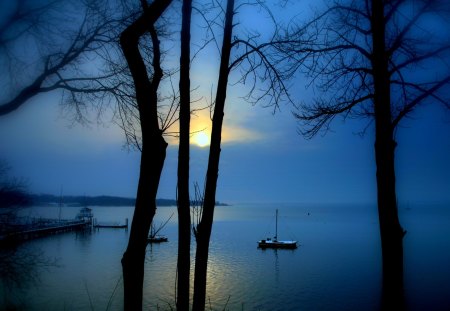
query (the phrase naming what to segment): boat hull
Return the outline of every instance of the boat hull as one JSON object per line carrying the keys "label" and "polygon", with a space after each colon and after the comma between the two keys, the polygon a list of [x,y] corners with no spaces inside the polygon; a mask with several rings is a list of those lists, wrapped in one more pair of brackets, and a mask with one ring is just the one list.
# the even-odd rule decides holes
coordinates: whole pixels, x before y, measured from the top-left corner
{"label": "boat hull", "polygon": [[297,241],[282,241],[266,240],[262,240],[258,242],[258,247],[263,249],[267,248],[286,249],[296,249],[297,247]]}
{"label": "boat hull", "polygon": [[149,237],[148,239],[148,243],[157,243],[168,242],[168,238],[166,237]]}

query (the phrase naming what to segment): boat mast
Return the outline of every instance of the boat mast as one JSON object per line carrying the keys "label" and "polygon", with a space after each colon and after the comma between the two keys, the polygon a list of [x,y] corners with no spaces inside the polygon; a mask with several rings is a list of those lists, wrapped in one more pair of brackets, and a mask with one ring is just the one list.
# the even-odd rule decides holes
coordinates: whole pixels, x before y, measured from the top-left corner
{"label": "boat mast", "polygon": [[61,216],[62,202],[62,198],[63,188],[61,185],[60,194],[59,203],[59,207],[58,220],[61,221]]}
{"label": "boat mast", "polygon": [[275,241],[277,241],[277,236],[278,222],[278,209],[276,209],[276,228]]}

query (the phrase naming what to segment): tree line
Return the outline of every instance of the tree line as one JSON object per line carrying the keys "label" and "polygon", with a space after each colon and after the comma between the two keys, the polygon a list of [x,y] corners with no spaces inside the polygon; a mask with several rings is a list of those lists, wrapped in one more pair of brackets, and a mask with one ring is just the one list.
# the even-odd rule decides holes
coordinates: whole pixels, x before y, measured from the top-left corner
{"label": "tree line", "polygon": [[[30,194],[26,193],[24,194],[27,199],[27,205],[37,205],[42,206],[54,204],[60,204],[74,206],[134,206],[136,202],[136,199],[123,197],[109,196],[69,196],[67,195],[59,196],[47,194]],[[159,198],[155,200],[158,207],[173,206],[177,206],[177,200],[173,199],[165,199]],[[216,206],[227,206],[227,203],[216,202]],[[191,201],[191,206],[197,203]]]}
{"label": "tree line", "polygon": [[[312,17],[302,18],[301,13],[284,24],[271,11],[271,4],[262,1],[232,0],[221,1],[163,0],[129,2],[83,0],[83,15],[68,2],[55,0],[38,6],[31,6],[24,0],[10,7],[9,17],[0,28],[1,64],[9,72],[2,82],[6,92],[0,100],[0,116],[14,112],[39,93],[61,90],[64,103],[72,109],[75,121],[86,122],[89,111],[101,115],[108,106],[114,110],[114,121],[123,129],[129,146],[140,151],[140,170],[133,218],[127,248],[122,258],[125,310],[142,310],[145,252],[149,230],[156,211],[156,195],[165,161],[168,135],[177,135],[179,143],[178,160],[177,202],[179,232],[176,305],[177,310],[190,310],[191,237],[193,231],[196,244],[192,310],[205,310],[206,280],[210,238],[214,215],[221,149],[222,129],[230,74],[237,71],[240,82],[247,87],[246,101],[277,109],[282,102],[290,103],[301,134],[309,139],[330,129],[334,120],[339,117],[364,119],[375,134],[374,150],[376,166],[377,198],[382,254],[383,278],[382,309],[389,310],[394,306],[405,308],[403,293],[403,238],[406,232],[402,227],[398,216],[395,171],[396,134],[404,120],[412,116],[422,105],[435,104],[449,110],[450,61],[450,45],[448,32],[442,33],[434,30],[448,28],[450,5],[444,1],[432,0],[338,0],[312,11]],[[194,113],[191,80],[192,62],[202,62],[200,50],[214,44],[219,52],[216,90],[211,101],[204,109],[210,109],[212,128],[205,184],[195,201],[201,203],[197,219],[191,219],[190,154],[190,116]],[[241,29],[234,17],[244,8],[261,13],[271,26],[270,33],[259,34],[257,29]],[[292,87],[297,87],[302,80],[319,95],[312,99],[291,96]],[[166,58],[165,42],[177,42],[179,61],[175,69]],[[191,43],[193,20],[203,23],[204,40],[200,46]],[[33,41],[40,54],[24,55],[18,52],[20,46]],[[21,78],[16,70],[31,62],[25,58],[29,56],[35,66]],[[61,18],[62,11],[74,22],[66,30]],[[277,9],[289,11],[290,1],[277,1]],[[173,23],[173,17],[180,17],[181,23]],[[49,31],[52,26],[60,31]],[[178,88],[172,83],[178,79]],[[90,69],[93,63],[99,68]],[[174,30],[174,24],[181,28]]]}

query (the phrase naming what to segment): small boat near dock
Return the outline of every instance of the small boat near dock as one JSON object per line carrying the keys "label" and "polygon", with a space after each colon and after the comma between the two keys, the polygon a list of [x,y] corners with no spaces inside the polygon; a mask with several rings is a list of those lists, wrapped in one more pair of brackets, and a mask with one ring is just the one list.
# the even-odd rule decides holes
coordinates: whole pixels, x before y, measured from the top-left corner
{"label": "small boat near dock", "polygon": [[168,238],[166,236],[156,235],[154,236],[149,236],[147,240],[149,244],[150,243],[157,243],[168,242]]}
{"label": "small boat near dock", "polygon": [[159,235],[159,233],[171,219],[173,215],[173,212],[170,217],[163,223],[156,227],[154,223],[151,224],[150,231],[148,236],[147,241],[149,244],[158,243],[168,242],[168,238],[164,235]]}

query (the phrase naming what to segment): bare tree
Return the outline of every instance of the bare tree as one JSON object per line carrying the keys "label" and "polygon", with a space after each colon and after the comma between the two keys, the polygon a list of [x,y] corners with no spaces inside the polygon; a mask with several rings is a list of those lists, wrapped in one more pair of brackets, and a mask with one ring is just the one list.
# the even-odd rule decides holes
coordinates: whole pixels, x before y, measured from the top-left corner
{"label": "bare tree", "polygon": [[99,4],[94,0],[83,0],[80,5],[73,6],[62,0],[49,1],[42,4],[31,3],[31,1],[21,0],[7,6],[11,11],[8,18],[0,28],[0,66],[5,74],[0,81],[5,91],[0,98],[0,116],[11,113],[26,103],[36,95],[57,90],[63,90],[66,95],[62,97],[75,104],[76,115],[79,120],[83,119],[83,112],[86,108],[86,104],[78,99],[80,94],[95,94],[99,98],[112,91],[117,86],[110,84],[110,74],[99,69],[94,71],[88,64],[95,60],[100,63],[103,55],[107,55],[109,49],[117,40],[111,35],[123,22],[123,18],[115,16],[116,12],[105,3]]}
{"label": "bare tree", "polygon": [[[24,55],[36,57],[25,62],[35,62],[39,64],[24,77],[17,76],[18,70],[12,70],[9,79],[0,80],[8,86],[21,79],[20,87],[9,95],[0,106],[0,115],[5,115],[19,108],[33,97],[41,93],[62,89],[64,102],[68,102],[75,121],[83,122],[93,106],[99,115],[110,102],[117,104],[115,114],[117,123],[124,129],[127,142],[141,151],[141,166],[134,217],[132,222],[128,246],[122,260],[124,279],[124,292],[125,310],[137,310],[142,308],[142,292],[145,251],[149,229],[156,209],[156,194],[165,157],[166,143],[162,135],[175,121],[177,95],[161,98],[158,94],[158,89],[163,76],[161,65],[161,51],[158,31],[154,25],[172,0],[153,1],[149,6],[146,1],[140,1],[140,11],[128,3],[114,2],[110,5],[103,1],[89,0],[83,1],[85,12],[81,18],[77,15],[61,14],[61,8],[66,8],[66,4],[61,0],[50,1],[42,6],[30,6],[25,0],[18,1],[16,10],[4,28],[0,29],[0,46],[3,58],[1,64],[8,68],[16,68],[24,63],[14,52],[29,39],[35,42],[40,54]],[[121,48],[126,60],[125,64],[121,60],[122,56],[117,46],[119,35]],[[79,27],[65,29],[64,19]],[[65,18],[53,20],[49,16],[54,17],[60,14]],[[161,113],[161,105],[165,105],[168,100],[168,108],[164,107],[165,113]],[[25,38],[11,36],[17,32]],[[46,33],[52,40],[46,40]],[[16,40],[5,40],[11,37]]]}
{"label": "bare tree", "polygon": [[14,298],[15,289],[22,289],[27,283],[37,284],[39,280],[39,274],[44,269],[57,264],[55,260],[46,257],[44,253],[39,249],[29,244],[21,244],[9,239],[4,239],[7,235],[16,230],[21,224],[21,218],[19,212],[24,208],[31,204],[26,187],[26,183],[20,179],[9,177],[10,166],[4,161],[0,161],[0,286],[4,294],[2,298],[2,305],[9,308],[17,308],[18,303]]}
{"label": "bare tree", "polygon": [[[235,69],[240,69],[239,77],[236,83],[248,84],[249,90],[244,99],[255,104],[260,103],[277,108],[281,101],[290,99],[287,87],[284,83],[279,66],[283,63],[270,56],[271,46],[275,43],[271,40],[264,43],[257,43],[261,36],[256,33],[244,33],[244,38],[240,38],[236,35],[232,36],[234,26],[233,19],[237,10],[246,5],[262,7],[268,9],[260,2],[244,1],[235,7],[235,0],[226,0],[226,9],[221,8],[225,16],[223,28],[219,74],[215,97],[209,155],[205,186],[203,195],[198,194],[195,196],[201,198],[201,209],[196,206],[200,203],[195,201],[195,213],[196,223],[193,229],[197,245],[196,249],[193,306],[194,311],[205,309],[207,270],[209,247],[214,215],[221,148],[222,129],[224,117],[224,110],[230,73]],[[274,25],[274,36],[277,29]]]}
{"label": "bare tree", "polygon": [[[125,310],[141,310],[142,306],[145,252],[150,226],[156,211],[156,196],[162,169],[164,164],[167,144],[164,139],[159,126],[158,107],[158,88],[163,74],[160,64],[160,53],[159,42],[154,25],[157,20],[170,4],[171,0],[153,1],[149,6],[142,0],[143,13],[123,31],[120,37],[120,44],[132,76],[135,89],[136,102],[138,107],[141,132],[141,163],[135,209],[133,217],[128,245],[122,259],[124,286],[124,304]],[[149,78],[145,63],[139,48],[139,41],[145,33],[150,33],[153,47],[153,77]]]}
{"label": "bare tree", "polygon": [[448,31],[442,36],[432,28],[448,29],[449,4],[442,1],[426,0],[394,0],[390,1],[368,0],[364,1],[337,1],[305,25],[294,21],[279,40],[278,48],[284,58],[293,65],[284,74],[291,75],[300,70],[310,78],[310,84],[322,93],[311,103],[301,104],[295,114],[302,125],[300,132],[309,139],[322,131],[327,131],[332,121],[338,116],[346,118],[366,118],[375,124],[375,149],[378,209],[382,249],[383,277],[383,308],[389,309],[398,304],[404,309],[403,292],[403,251],[402,240],[405,233],[399,222],[397,206],[394,157],[396,145],[395,135],[401,121],[413,114],[420,105],[433,102],[442,104],[448,109],[450,77],[450,46]]}
{"label": "bare tree", "polygon": [[221,147],[221,136],[227,87],[229,72],[229,66],[231,50],[234,8],[234,0],[228,0],[225,16],[224,30],[219,75],[212,127],[210,151],[209,156],[205,188],[205,193],[201,220],[197,227],[196,240],[197,244],[195,264],[195,275],[194,286],[193,311],[200,311],[205,309],[206,290],[207,268],[209,245],[213,221],[214,210],[216,201],[216,194],[219,166]]}
{"label": "bare tree", "polygon": [[180,130],[178,164],[178,173],[177,198],[179,226],[177,275],[178,279],[177,294],[177,310],[189,310],[190,266],[191,227],[190,212],[189,181],[189,168],[190,150],[189,146],[190,140],[190,116],[191,112],[190,103],[190,60],[190,35],[192,8],[192,0],[183,0],[182,13],[181,45],[180,60],[180,80],[179,84],[180,94],[180,105],[179,118]]}
{"label": "bare tree", "polygon": [[0,159],[0,238],[12,231],[13,231],[13,225],[15,224],[18,212],[24,207],[30,205],[30,200],[26,188],[25,181],[18,179],[9,177],[10,168],[6,161]]}

